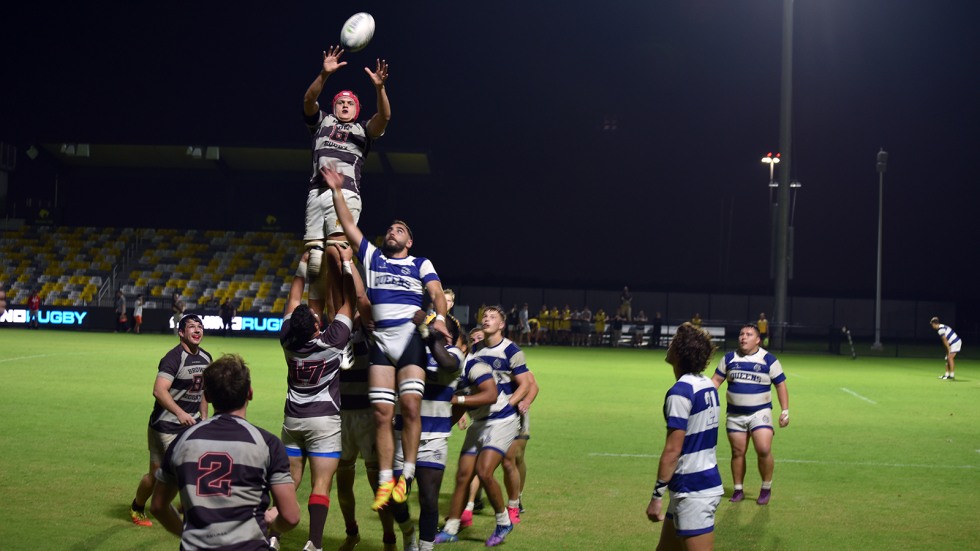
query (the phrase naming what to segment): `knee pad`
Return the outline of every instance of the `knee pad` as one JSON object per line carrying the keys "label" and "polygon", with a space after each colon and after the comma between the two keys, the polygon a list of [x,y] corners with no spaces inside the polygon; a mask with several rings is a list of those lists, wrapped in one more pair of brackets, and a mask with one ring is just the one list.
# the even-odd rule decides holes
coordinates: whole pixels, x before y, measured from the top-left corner
{"label": "knee pad", "polygon": [[416,394],[422,397],[425,387],[425,383],[423,379],[406,379],[398,384],[400,394]]}
{"label": "knee pad", "polygon": [[381,387],[371,387],[369,390],[369,399],[372,404],[378,403],[387,404],[394,406],[396,402],[395,397],[395,393],[393,390]]}
{"label": "knee pad", "polygon": [[321,269],[323,252],[323,241],[309,241],[305,245],[309,252],[308,267],[307,271],[308,275],[311,279],[318,275]]}

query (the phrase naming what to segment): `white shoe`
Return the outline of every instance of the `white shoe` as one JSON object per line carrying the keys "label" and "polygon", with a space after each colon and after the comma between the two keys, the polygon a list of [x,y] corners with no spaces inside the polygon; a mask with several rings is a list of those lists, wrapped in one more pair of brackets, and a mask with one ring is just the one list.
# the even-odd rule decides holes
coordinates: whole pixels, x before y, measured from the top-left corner
{"label": "white shoe", "polygon": [[311,541],[308,541],[303,548],[303,551],[322,551],[322,548],[317,548],[313,545]]}
{"label": "white shoe", "polygon": [[950,378],[947,374],[946,374],[943,375],[938,378],[944,380]]}
{"label": "white shoe", "polygon": [[417,532],[413,529],[411,533],[403,536],[403,547],[404,551],[419,551],[418,539]]}
{"label": "white shoe", "polygon": [[269,542],[268,545],[269,551],[280,551],[280,543],[277,537],[274,536],[269,538]]}

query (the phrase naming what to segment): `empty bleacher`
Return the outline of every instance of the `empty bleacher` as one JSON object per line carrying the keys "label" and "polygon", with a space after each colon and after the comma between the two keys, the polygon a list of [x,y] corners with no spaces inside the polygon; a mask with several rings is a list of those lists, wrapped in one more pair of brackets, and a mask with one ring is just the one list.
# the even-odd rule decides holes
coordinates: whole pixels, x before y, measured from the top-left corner
{"label": "empty bleacher", "polygon": [[169,308],[172,295],[176,291],[190,307],[215,308],[225,300],[231,300],[239,311],[282,313],[298,249],[299,237],[292,234],[266,232],[182,231],[167,229],[120,229],[23,227],[18,230],[0,233],[0,280],[6,283],[9,303],[25,303],[33,288],[38,288],[44,305],[94,306],[101,297],[103,306],[112,305],[114,289],[108,288],[114,283],[132,302],[139,293],[144,295],[147,308]]}

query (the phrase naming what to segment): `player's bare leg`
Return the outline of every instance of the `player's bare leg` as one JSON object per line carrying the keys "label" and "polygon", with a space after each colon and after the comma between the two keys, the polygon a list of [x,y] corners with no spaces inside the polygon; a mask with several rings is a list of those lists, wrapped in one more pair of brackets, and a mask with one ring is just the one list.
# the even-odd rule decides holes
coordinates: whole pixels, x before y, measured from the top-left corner
{"label": "player's bare leg", "polygon": [[142,476],[138,485],[135,498],[131,506],[131,514],[134,524],[142,526],[151,526],[152,522],[146,518],[145,505],[152,495],[155,483],[155,472],[161,465],[151,460],[149,463],[149,469],[147,473]]}
{"label": "player's bare leg", "polygon": [[745,461],[745,457],[748,441],[748,432],[728,432],[728,437],[732,451],[731,468],[734,486],[733,494],[730,501],[735,502],[741,501],[743,497],[743,492],[742,488],[746,471]]}
{"label": "player's bare leg", "polygon": [[752,432],[752,439],[757,455],[758,467],[762,480],[762,485],[757,503],[764,506],[769,500],[774,469],[774,458],[771,452],[771,447],[773,436],[773,430],[768,428],[759,428]]}
{"label": "player's bare leg", "polygon": [[378,480],[379,484],[372,510],[378,510],[386,504],[393,488],[394,439],[393,428],[394,408],[396,396],[395,387],[395,367],[388,365],[382,365],[374,364],[369,367],[369,390],[376,432],[375,440],[379,471]]}
{"label": "player's bare leg", "polygon": [[[424,388],[425,372],[423,368],[415,365],[408,365],[398,371],[397,376],[400,411],[403,421],[402,434],[401,434],[404,457],[404,476],[406,480],[404,492],[408,492],[411,481],[414,477],[421,432],[421,404]],[[399,489],[393,496],[396,501],[404,501],[404,496]]]}
{"label": "player's bare leg", "polygon": [[461,454],[459,457],[453,494],[450,503],[450,510],[443,531],[436,535],[435,543],[443,543],[457,541],[456,535],[461,527],[461,518],[470,487],[470,482],[473,478],[477,458],[476,454]]}
{"label": "player's bare leg", "polygon": [[504,479],[508,499],[507,508],[512,523],[516,524],[520,522],[519,510],[521,494],[523,489],[524,475],[522,470],[526,473],[526,469],[522,469],[524,465],[524,454],[527,443],[526,439],[521,438],[514,440],[503,460]]}

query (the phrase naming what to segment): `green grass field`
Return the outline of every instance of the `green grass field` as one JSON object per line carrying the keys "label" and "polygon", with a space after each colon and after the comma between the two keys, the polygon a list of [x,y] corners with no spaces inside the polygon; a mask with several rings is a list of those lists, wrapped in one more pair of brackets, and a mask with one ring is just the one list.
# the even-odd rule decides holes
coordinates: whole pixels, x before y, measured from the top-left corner
{"label": "green grass field", "polygon": [[[934,359],[861,358],[787,354],[780,357],[789,378],[791,425],[777,431],[774,446],[776,470],[771,504],[763,508],[754,503],[760,483],[751,451],[746,501],[735,505],[723,499],[716,519],[716,548],[724,550],[871,549],[980,549],[980,362],[960,359],[955,382],[937,380],[943,364],[938,344]],[[139,478],[147,467],[146,426],[152,403],[151,390],[159,358],[177,342],[175,336],[102,334],[3,329],[0,338],[0,549],[176,550],[179,541],[160,527],[142,528],[130,524],[127,512]],[[612,550],[653,549],[661,529],[644,518],[665,434],[661,406],[673,378],[661,351],[551,348],[529,348],[528,361],[542,389],[534,408],[523,521],[503,545],[509,550],[595,549]],[[278,435],[286,387],[282,356],[276,340],[206,337],[203,346],[211,353],[239,352],[252,367],[255,396],[248,419]],[[358,549],[381,550],[380,529],[369,509],[370,491],[360,475],[358,512],[363,540]],[[485,510],[452,549],[481,549],[494,521]],[[325,549],[335,550],[343,535],[343,520],[336,505],[327,520]],[[306,540],[306,489],[299,490],[304,521],[284,538],[284,549],[300,549]],[[722,435],[717,454],[728,496],[731,492],[728,443]],[[448,469],[442,492],[445,505],[451,492],[453,466]],[[449,442],[452,456],[462,442],[461,432]]]}

